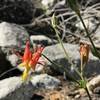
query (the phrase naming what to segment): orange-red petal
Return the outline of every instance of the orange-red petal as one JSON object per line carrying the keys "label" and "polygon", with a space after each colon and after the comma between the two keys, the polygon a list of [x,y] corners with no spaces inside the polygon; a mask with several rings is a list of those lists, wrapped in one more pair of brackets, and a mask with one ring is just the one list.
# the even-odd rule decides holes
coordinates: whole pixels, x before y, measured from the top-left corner
{"label": "orange-red petal", "polygon": [[38,51],[34,53],[31,60],[30,59],[29,66],[31,66],[32,69],[35,69],[36,64],[37,64],[39,59],[41,56],[41,54],[44,48],[42,47],[41,47],[36,50]]}
{"label": "orange-red petal", "polygon": [[32,56],[32,52],[30,50],[30,44],[28,40],[26,43],[26,45],[24,53],[22,60],[24,62],[29,61],[30,60]]}

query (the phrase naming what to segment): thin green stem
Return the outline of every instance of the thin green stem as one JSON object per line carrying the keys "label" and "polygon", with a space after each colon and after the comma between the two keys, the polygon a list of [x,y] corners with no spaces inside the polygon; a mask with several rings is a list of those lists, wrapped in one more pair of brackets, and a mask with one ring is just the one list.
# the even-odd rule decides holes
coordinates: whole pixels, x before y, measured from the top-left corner
{"label": "thin green stem", "polygon": [[86,65],[86,63],[83,64],[83,58],[81,58],[81,62],[80,71],[82,81],[84,78],[84,74],[83,71],[84,73],[83,69]]}
{"label": "thin green stem", "polygon": [[[83,73],[83,69],[86,65],[86,62],[84,65],[82,61],[84,60],[81,60],[81,78],[84,82],[85,81]],[[90,95],[89,91],[85,83],[85,88],[84,88],[86,91],[89,98],[89,100],[93,100],[92,99]]]}
{"label": "thin green stem", "polygon": [[81,59],[81,69],[80,67],[81,78],[83,75],[83,63]]}
{"label": "thin green stem", "polygon": [[64,47],[62,40],[60,39],[59,32],[55,27],[54,29],[56,33],[56,35],[61,46],[64,51],[65,56],[66,58],[69,62],[70,63],[72,64],[72,62],[69,56]]}
{"label": "thin green stem", "polygon": [[83,68],[82,69],[83,65],[83,57],[80,58],[81,62],[80,69],[81,76],[82,76],[82,72]]}
{"label": "thin green stem", "polygon": [[49,59],[46,55],[42,54],[42,56],[43,56],[51,63],[60,68],[62,68],[62,66],[57,64],[57,63],[54,62]]}
{"label": "thin green stem", "polygon": [[[100,60],[100,55],[95,46],[92,39],[91,38],[89,33],[83,20],[80,14],[81,13],[77,13],[76,11],[76,13],[79,17],[81,21],[86,32],[87,36],[89,39],[93,47],[96,54],[97,54],[99,58]],[[81,77],[83,81],[84,79],[83,72],[83,68],[85,65],[83,67],[83,62],[81,60]],[[87,87],[86,85],[84,89],[86,90],[86,91],[89,98],[89,100],[92,100],[91,96]]]}

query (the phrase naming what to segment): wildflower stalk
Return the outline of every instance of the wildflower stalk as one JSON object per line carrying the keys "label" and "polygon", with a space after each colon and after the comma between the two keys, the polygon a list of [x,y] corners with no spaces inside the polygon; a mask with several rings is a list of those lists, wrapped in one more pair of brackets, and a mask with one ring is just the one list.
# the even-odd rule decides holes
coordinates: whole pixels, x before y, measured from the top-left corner
{"label": "wildflower stalk", "polygon": [[80,53],[81,65],[81,72],[80,70],[81,76],[80,85],[82,89],[83,87],[84,91],[85,89],[90,100],[92,100],[91,95],[90,97],[89,91],[86,84],[87,84],[87,82],[84,76],[84,72],[83,74],[84,70],[83,70],[87,63],[88,62],[89,54],[90,49],[88,44],[82,43],[80,45],[80,51],[79,49]]}
{"label": "wildflower stalk", "polygon": [[[68,54],[65,49],[63,43],[61,39],[60,38],[58,29],[57,31],[56,19],[54,15],[53,14],[52,25],[55,32],[59,42],[61,46],[64,51],[64,52],[66,58],[73,67],[74,67],[74,65]],[[83,85],[82,88],[84,88],[86,90],[87,94],[90,99],[91,100],[92,100],[88,90],[86,86],[86,82],[84,78],[83,71],[83,67],[86,65],[82,63],[84,62],[81,62],[81,72],[79,72],[75,67],[74,69],[76,73],[77,73],[81,80]],[[80,85],[80,81],[79,83],[75,78],[71,77],[76,83]],[[65,71],[65,73],[68,73],[68,71],[66,71],[66,69],[62,67]],[[54,22],[53,23],[53,21],[54,21]],[[53,62],[53,64],[54,64],[54,63]],[[58,65],[57,64],[57,66],[58,66]]]}
{"label": "wildflower stalk", "polygon": [[85,78],[82,76],[82,79],[78,82],[80,83],[79,86],[85,90],[89,98],[89,100],[93,100],[92,99],[87,86],[87,82]]}
{"label": "wildflower stalk", "polygon": [[55,32],[59,42],[64,52],[66,60],[68,60],[68,61],[71,65],[72,68],[73,66],[75,71],[79,76],[81,79],[81,74],[80,73],[75,67],[73,63],[66,50],[65,49],[64,44],[63,46],[63,41],[61,39],[59,35],[59,31],[57,29],[57,20],[55,16],[55,14],[53,14],[51,22],[52,24],[52,26]]}
{"label": "wildflower stalk", "polygon": [[80,71],[81,75],[81,79],[83,79],[84,74],[83,73],[83,69],[86,65],[87,64],[83,64],[83,59],[81,59],[81,65],[80,69],[82,69]]}
{"label": "wildflower stalk", "polygon": [[[76,0],[68,0],[68,2],[72,10],[75,11],[76,14],[79,18],[84,28],[87,35],[87,36],[89,39],[90,41],[94,50],[95,55],[100,59],[100,53],[97,51],[97,49],[96,49],[95,45],[94,45],[93,40],[91,39],[88,29],[86,28],[86,26],[83,20],[81,14],[80,14],[80,10],[77,4],[77,1]],[[84,55],[81,57],[81,81],[80,82],[81,83],[80,86],[82,86],[81,88],[84,88],[86,91],[89,98],[89,100],[92,100],[91,96],[90,95],[88,88],[87,87],[86,84],[87,82],[85,81],[85,79],[84,79],[84,75],[83,75],[83,68],[86,65],[86,63],[84,64],[83,60],[85,60],[86,61],[86,58],[84,58],[85,56]],[[87,56],[89,56],[87,55]],[[84,59],[83,59],[84,58]],[[88,59],[88,58],[87,59]]]}
{"label": "wildflower stalk", "polygon": [[[52,26],[55,32],[59,42],[61,46],[64,51],[64,53],[66,58],[73,67],[74,67],[74,65],[68,54],[65,49],[63,43],[61,39],[60,40],[59,31],[57,29],[57,18],[56,20],[55,15],[53,15],[52,19],[51,23],[52,21]],[[80,72],[75,68],[76,73],[78,74],[81,80],[78,82],[77,83],[82,87],[80,88],[84,88],[85,89],[90,100],[92,100],[91,96],[90,95],[89,91],[86,85],[87,82],[86,81],[83,74],[83,68],[86,64],[83,63],[81,58],[81,72]],[[92,40],[86,27],[82,19],[82,18],[83,17],[79,17],[80,19],[81,20],[82,20],[82,23],[86,31],[88,37],[96,53],[97,53],[96,47],[95,46]],[[74,9],[76,6],[72,4],[71,5],[71,6],[74,10],[76,13],[76,14],[81,16],[80,13],[79,9],[78,8]],[[75,0],[70,1],[72,0],[68,0],[71,2],[69,3],[73,3],[74,1]],[[85,59],[86,60],[89,58]],[[76,3],[76,2],[75,1],[75,3]]]}
{"label": "wildflower stalk", "polygon": [[[80,88],[83,88],[86,92],[89,98],[89,100],[92,100],[91,96],[88,89],[86,83],[87,85],[87,83],[83,75],[83,70],[81,74],[81,79],[83,86]],[[79,83],[79,85],[80,85],[80,84]]]}
{"label": "wildflower stalk", "polygon": [[64,47],[62,40],[60,39],[59,32],[57,29],[57,20],[55,16],[55,14],[53,14],[51,22],[52,22],[52,26],[56,34],[58,40],[61,46],[64,51],[64,53],[67,60],[68,58],[68,60],[71,64],[72,62],[69,56]]}
{"label": "wildflower stalk", "polygon": [[[86,84],[87,84],[86,80],[84,78],[83,74],[81,74],[81,80],[83,83],[82,82],[83,86],[80,88],[83,88],[86,92],[89,98],[89,100],[92,100],[92,98],[90,94]],[[82,70],[82,72],[83,72],[83,71]]]}

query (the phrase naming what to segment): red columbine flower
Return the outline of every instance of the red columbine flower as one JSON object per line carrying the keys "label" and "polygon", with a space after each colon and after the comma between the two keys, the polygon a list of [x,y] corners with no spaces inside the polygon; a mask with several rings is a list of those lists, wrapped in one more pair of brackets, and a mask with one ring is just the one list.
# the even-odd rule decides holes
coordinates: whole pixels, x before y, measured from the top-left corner
{"label": "red columbine flower", "polygon": [[22,79],[25,80],[27,79],[29,72],[31,68],[34,70],[35,70],[37,64],[42,62],[39,62],[39,58],[41,57],[41,54],[44,48],[45,47],[39,47],[36,52],[32,54],[32,52],[30,50],[30,45],[28,40],[26,43],[26,45],[23,57],[22,58],[22,63],[18,65],[21,67],[25,67],[25,69],[22,76]]}
{"label": "red columbine flower", "polygon": [[87,63],[88,62],[89,52],[89,45],[85,43],[81,43],[80,46],[80,52],[81,62],[83,65]]}
{"label": "red columbine flower", "polygon": [[41,58],[41,54],[44,48],[45,47],[39,47],[36,52],[32,55],[32,59],[30,60],[29,65],[34,71],[35,69],[35,67],[37,63],[42,63],[40,62],[39,61],[40,56]]}

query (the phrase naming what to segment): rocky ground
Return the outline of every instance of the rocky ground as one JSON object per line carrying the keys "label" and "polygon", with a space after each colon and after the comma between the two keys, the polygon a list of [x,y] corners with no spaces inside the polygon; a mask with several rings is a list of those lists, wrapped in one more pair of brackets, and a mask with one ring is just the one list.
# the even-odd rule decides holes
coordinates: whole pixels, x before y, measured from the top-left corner
{"label": "rocky ground", "polygon": [[[80,42],[86,43],[90,45],[91,49],[89,56],[89,60],[84,70],[85,74],[88,79],[89,83],[87,84],[90,88],[92,85],[92,90],[90,89],[92,100],[100,100],[100,60],[96,57],[94,55],[92,51],[92,47],[86,35],[83,27],[78,18],[75,14],[68,6],[67,2],[64,0],[51,0],[48,2],[44,0],[4,0],[0,2],[0,100],[89,100],[86,92],[78,87],[76,83],[71,80],[70,77],[71,76],[78,78],[74,70],[70,65],[66,59],[63,51],[60,45],[57,40],[55,33],[50,24],[51,17],[54,11],[56,14],[56,16],[59,20],[59,26],[58,28],[60,32],[60,36],[64,43],[64,46],[75,66],[78,69],[80,65],[80,56],[79,52]],[[58,68],[57,66],[51,63],[46,58],[42,56],[41,59],[43,59],[45,63],[45,66],[37,65],[37,69],[35,73],[33,73],[27,82],[23,83],[20,76],[21,76],[23,70],[18,67],[20,60],[18,56],[13,52],[16,51],[22,54],[24,50],[25,46],[27,40],[30,40],[31,45],[31,49],[37,45],[44,45],[45,47],[42,53],[47,56],[50,60],[57,64],[63,66]],[[82,16],[87,27],[98,51],[100,51],[100,1],[98,0],[92,1],[94,0],[80,0],[79,4],[83,7],[79,8],[82,12]],[[67,68],[68,70],[66,76],[64,73]],[[43,70],[38,70],[38,67]],[[9,71],[6,73],[4,72]]]}

